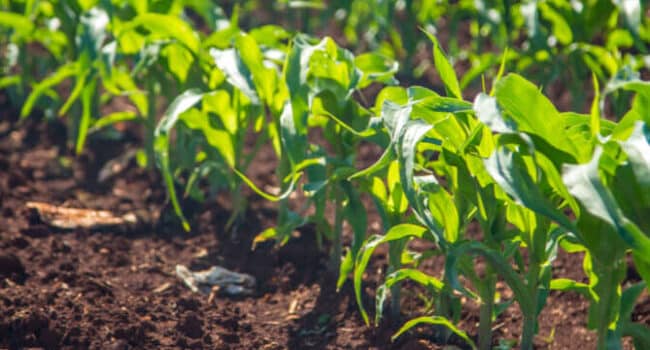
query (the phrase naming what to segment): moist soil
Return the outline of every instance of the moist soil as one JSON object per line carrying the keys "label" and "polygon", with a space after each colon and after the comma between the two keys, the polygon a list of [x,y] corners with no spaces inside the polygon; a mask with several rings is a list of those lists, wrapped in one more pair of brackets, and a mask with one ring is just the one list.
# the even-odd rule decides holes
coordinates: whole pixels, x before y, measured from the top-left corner
{"label": "moist soil", "polygon": [[[390,336],[401,326],[398,320],[385,320],[378,328],[365,326],[360,316],[349,281],[338,293],[334,289],[334,278],[327,270],[328,257],[318,250],[313,227],[301,228],[283,248],[265,243],[251,250],[252,239],[264,229],[273,226],[276,213],[273,206],[250,195],[248,210],[235,231],[224,229],[229,215],[227,197],[221,196],[201,203],[184,203],[186,211],[191,214],[192,231],[185,234],[174,218],[159,178],[131,162],[124,171],[105,182],[97,181],[98,170],[109,160],[135,147],[136,138],[116,141],[94,140],[82,155],[74,157],[66,145],[65,127],[57,122],[29,121],[20,125],[0,114],[0,348],[19,348],[168,349],[172,348],[221,349],[437,349],[445,347],[444,340],[431,328],[420,328],[391,342]],[[595,333],[586,329],[587,302],[580,295],[551,293],[545,310],[540,317],[540,328],[535,343],[538,349],[595,349]],[[108,210],[119,214],[136,213],[146,224],[121,230],[59,230],[46,225],[25,205],[30,200],[71,207]],[[216,265],[255,276],[257,284],[253,295],[234,297],[194,293],[174,274],[177,263],[198,271]],[[514,303],[494,321],[495,345],[512,341],[520,335],[521,315]],[[373,291],[386,269],[386,251],[380,249],[372,260],[364,278],[365,304],[372,312]],[[402,321],[423,314],[425,291],[407,284],[403,293]],[[554,265],[556,275],[585,281],[580,256],[562,252]],[[467,301],[459,326],[471,335],[477,334],[478,307]],[[271,182],[274,166],[270,156],[265,163],[263,153],[261,164],[250,169],[250,175],[257,181]],[[635,309],[634,320],[650,325],[650,300],[646,292]],[[432,259],[422,266],[425,271],[440,276],[441,260]],[[368,163],[378,155],[370,148],[360,153]],[[499,290],[504,300],[512,296],[507,287]],[[628,281],[638,281],[639,277],[631,267]],[[413,249],[426,249],[426,244],[415,241]],[[462,341],[451,338],[451,344],[463,349]],[[370,227],[378,226],[376,217],[370,220]]]}

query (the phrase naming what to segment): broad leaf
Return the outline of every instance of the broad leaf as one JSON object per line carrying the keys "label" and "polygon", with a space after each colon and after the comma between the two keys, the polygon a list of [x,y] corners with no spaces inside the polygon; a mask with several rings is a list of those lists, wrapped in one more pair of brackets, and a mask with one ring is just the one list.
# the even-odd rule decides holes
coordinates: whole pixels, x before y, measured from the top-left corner
{"label": "broad leaf", "polygon": [[137,16],[132,20],[124,24],[118,36],[122,36],[135,30],[140,27],[149,31],[151,36],[156,39],[167,38],[173,38],[177,40],[181,43],[194,54],[197,54],[200,46],[200,42],[197,34],[188,23],[175,16],[155,13],[144,13]]}
{"label": "broad leaf", "polygon": [[576,226],[561,212],[553,205],[549,201],[542,193],[538,184],[534,182],[530,174],[526,171],[527,167],[520,155],[511,151],[504,147],[501,147],[488,158],[485,162],[486,169],[503,190],[515,200],[519,204],[548,217],[561,225],[566,229],[570,231],[574,231]]}
{"label": "broad leaf", "polygon": [[574,157],[578,154],[578,150],[566,136],[564,132],[564,123],[554,105],[531,83],[519,75],[510,74],[496,82],[495,96],[501,109],[511,118],[517,130],[536,135],[556,149]]}
{"label": "broad leaf", "polygon": [[586,164],[576,165],[566,165],[563,171],[563,180],[571,194],[577,198],[583,205],[586,211],[610,225],[628,245],[632,248],[634,252],[642,256],[646,257],[646,261],[650,261],[650,239],[635,224],[625,217],[611,192],[603,182],[600,177],[599,172],[599,162],[603,153],[603,149],[599,146],[594,153],[592,160]]}

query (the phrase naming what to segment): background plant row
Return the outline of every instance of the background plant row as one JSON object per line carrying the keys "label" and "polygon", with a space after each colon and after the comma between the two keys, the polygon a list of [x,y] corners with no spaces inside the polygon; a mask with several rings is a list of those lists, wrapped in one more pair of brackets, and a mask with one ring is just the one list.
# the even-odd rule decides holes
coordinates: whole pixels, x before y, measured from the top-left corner
{"label": "background plant row", "polygon": [[[232,199],[232,215],[227,226],[235,232],[246,212],[245,186],[278,205],[278,225],[259,234],[255,244],[267,240],[286,242],[294,229],[309,223],[316,224],[319,241],[330,241],[331,269],[339,273],[339,287],[351,276],[363,319],[371,322],[362,302],[362,276],[376,246],[389,244],[389,272],[376,294],[375,323],[388,302],[392,318],[399,318],[400,284],[407,279],[421,285],[432,295],[433,305],[426,315],[406,322],[395,337],[419,324],[430,324],[481,349],[492,347],[491,322],[511,303],[516,302],[524,315],[520,348],[531,348],[539,315],[551,290],[580,293],[591,302],[588,326],[598,332],[599,348],[619,348],[623,336],[630,336],[638,349],[650,347],[648,326],[632,323],[631,314],[650,277],[650,240],[646,215],[650,204],[648,121],[650,117],[650,84],[640,78],[647,71],[650,24],[640,2],[596,1],[583,3],[565,1],[497,2],[462,2],[447,6],[429,1],[380,1],[372,8],[365,2],[279,2],[271,9],[251,0],[225,10],[210,1],[3,1],[0,19],[3,70],[0,85],[25,118],[40,110],[48,117],[65,116],[75,151],[81,153],[88,136],[121,137],[112,126],[125,122],[142,124],[145,150],[138,155],[142,164],[160,169],[173,206],[185,229],[191,229],[181,206],[184,198],[205,199],[224,189]],[[374,50],[356,55],[327,37],[320,40],[273,25],[262,25],[245,32],[239,24],[260,10],[302,14],[301,29],[310,31],[328,21],[341,22],[345,42]],[[595,93],[588,113],[562,112],[524,75],[543,85],[558,79],[570,80],[570,96],[584,103],[587,76]],[[259,150],[269,144],[278,159],[276,192],[263,189],[245,175]],[[584,254],[584,268],[589,284],[552,275],[551,267],[559,249]],[[476,299],[481,308],[478,343],[454,326],[461,314],[460,296]],[[434,34],[440,27],[452,29],[469,20],[470,48],[450,37],[450,55],[445,54]],[[359,170],[355,163],[360,143],[377,143],[385,151],[373,166]],[[418,86],[400,87],[395,76],[416,79],[430,65],[435,67],[439,91]],[[361,197],[371,196],[383,222],[382,230],[368,237],[367,213]],[[423,261],[441,253],[445,256],[444,275],[431,277],[416,268]],[[409,240],[430,240],[437,248],[420,255],[408,251]],[[623,285],[629,255],[643,282]],[[495,284],[501,279],[513,290],[514,298],[500,303]],[[433,59],[416,59],[422,40],[433,45]],[[453,66],[468,61],[471,67],[458,79]],[[350,226],[352,243],[342,246],[343,224]],[[386,85],[371,102],[366,97],[369,87]],[[481,237],[467,236],[468,225],[480,225]],[[407,26],[403,18],[416,19],[423,31]],[[477,256],[486,262],[485,270],[476,271]],[[303,200],[297,204],[289,196],[298,193]],[[503,74],[507,67],[521,74]],[[501,54],[489,50],[509,47]],[[369,28],[362,37],[357,28]]]}

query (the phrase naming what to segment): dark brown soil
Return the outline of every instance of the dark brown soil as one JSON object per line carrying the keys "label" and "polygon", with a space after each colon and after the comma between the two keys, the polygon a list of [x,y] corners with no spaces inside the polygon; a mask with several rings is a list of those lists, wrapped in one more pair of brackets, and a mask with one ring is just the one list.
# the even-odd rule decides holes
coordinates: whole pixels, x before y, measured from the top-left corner
{"label": "dark brown soil", "polygon": [[[337,294],[333,288],[333,278],[325,271],[327,257],[318,251],[312,229],[307,228],[280,250],[266,243],[251,252],[251,238],[272,224],[276,213],[265,203],[250,197],[250,208],[235,238],[223,229],[229,213],[220,205],[225,199],[209,201],[202,205],[186,203],[186,209],[193,214],[193,232],[187,235],[175,223],[168,207],[159,179],[133,164],[122,174],[105,184],[96,182],[97,170],[108,160],[124,151],[124,142],[95,141],[82,156],[73,159],[65,146],[63,127],[57,123],[29,122],[19,127],[0,118],[0,348],[40,347],[49,349],[64,348],[128,349],[203,348],[226,349],[371,349],[440,349],[432,332],[427,330],[404,336],[395,343],[390,343],[390,335],[400,326],[396,321],[377,328],[363,326],[349,283]],[[136,212],[145,217],[160,218],[157,225],[145,225],[130,231],[63,231],[50,228],[25,208],[25,202],[33,200],[75,207],[110,210],[119,213]],[[581,297],[571,294],[552,294],[541,317],[537,346],[542,349],[591,349],[595,347],[595,334],[585,329],[587,304]],[[194,294],[174,275],[175,264],[183,264],[197,270],[217,265],[254,275],[258,283],[255,295],[235,298]],[[516,339],[520,331],[521,316],[514,304],[495,321],[495,339]],[[583,279],[581,258],[563,253],[555,264],[556,271],[564,277]],[[385,252],[380,251],[370,264],[366,286],[375,287],[385,269]],[[405,290],[404,317],[413,317],[422,312],[416,288]],[[476,334],[478,310],[469,303],[459,325],[471,334]],[[650,300],[646,294],[635,310],[635,320],[650,324]],[[433,260],[423,267],[433,274],[441,271],[440,261]],[[268,171],[265,165],[256,176],[262,179]],[[507,288],[500,288],[504,299],[511,296]],[[365,305],[372,305],[368,295]]]}

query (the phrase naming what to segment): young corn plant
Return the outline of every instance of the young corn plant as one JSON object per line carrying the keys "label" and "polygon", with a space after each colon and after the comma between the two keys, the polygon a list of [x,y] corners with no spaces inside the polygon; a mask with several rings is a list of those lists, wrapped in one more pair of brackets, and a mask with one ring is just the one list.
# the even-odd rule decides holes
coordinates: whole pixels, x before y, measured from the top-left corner
{"label": "young corn plant", "polygon": [[[36,83],[39,78],[50,73],[66,59],[71,44],[69,41],[70,37],[61,29],[61,21],[57,17],[54,9],[48,4],[41,3],[37,4],[11,1],[0,5],[0,30],[3,34],[0,43],[2,75],[0,79],[0,89],[4,89],[18,110],[24,103],[28,94],[28,87]],[[45,51],[38,55],[32,55],[29,49],[34,46],[41,46]],[[55,111],[45,108],[48,104],[39,104],[38,108],[42,108],[46,115],[56,115]],[[51,98],[55,98],[54,94],[50,94]]]}
{"label": "young corn plant", "polygon": [[[550,268],[560,241],[574,239],[577,226],[563,214],[563,210],[579,211],[579,206],[563,183],[558,166],[585,158],[584,149],[574,146],[585,119],[572,114],[560,115],[552,104],[530,83],[515,74],[499,80],[491,94],[479,94],[473,104],[462,100],[458,82],[450,66],[434,40],[434,56],[437,67],[450,97],[441,97],[429,92],[411,89],[407,94],[408,103],[400,106],[385,102],[382,118],[391,136],[391,144],[382,158],[371,169],[361,172],[366,174],[384,166],[394,156],[400,161],[401,178],[405,193],[417,219],[423,226],[397,226],[384,236],[374,236],[364,243],[355,265],[355,289],[363,317],[368,320],[360,298],[361,276],[372,252],[378,244],[413,237],[429,239],[436,243],[446,256],[444,281],[411,271],[412,279],[440,292],[439,300],[445,300],[452,288],[480,301],[479,348],[491,348],[491,322],[501,308],[494,305],[496,281],[499,276],[509,285],[524,315],[521,348],[530,350],[537,326],[537,318],[543,307],[549,290],[558,283],[552,281]],[[468,337],[451,326],[443,307],[440,315],[422,317],[407,323],[397,335],[419,323],[446,325],[452,332]],[[483,230],[483,240],[458,236],[459,227],[465,225],[475,218]],[[426,175],[427,163],[415,163],[416,154],[427,150],[438,152],[438,160],[431,163],[432,172]],[[474,271],[472,256],[479,256],[486,261],[485,272]],[[459,282],[458,275],[463,275],[476,289],[475,293]],[[377,309],[380,316],[385,290],[379,289]],[[410,278],[389,274],[385,285],[391,285],[398,278]],[[553,131],[566,128],[565,123],[573,128],[569,136]],[[528,263],[524,260],[521,249],[528,250]],[[446,183],[443,187],[437,177],[442,177]],[[416,176],[415,169],[426,174]],[[630,291],[631,298],[639,295]]]}
{"label": "young corn plant", "polygon": [[[123,55],[129,55],[137,43],[125,44],[123,32],[119,30],[124,22],[120,14],[108,1],[99,4],[75,3],[65,3],[42,3],[34,7],[33,17],[39,12],[49,11],[53,17],[48,24],[51,30],[61,27],[51,36],[68,45],[58,50],[69,59],[67,63],[63,63],[44,79],[34,85],[21,110],[21,118],[27,117],[36,107],[41,109],[43,96],[61,102],[53,104],[58,110],[58,116],[70,116],[70,129],[76,153],[80,153],[89,134],[118,122],[133,120],[138,121],[138,115],[149,115],[155,118],[155,110],[149,110],[149,106],[155,106],[152,86],[146,86],[152,90],[149,95],[138,89]],[[121,111],[100,117],[100,109],[116,96],[126,96],[133,104],[139,112]],[[73,86],[67,96],[59,96],[59,86],[65,81],[73,78]],[[40,37],[38,27],[31,31],[35,38]],[[155,124],[148,123],[150,131],[155,128]],[[79,100],[80,110],[75,109]],[[142,52],[150,53],[149,47]],[[53,107],[46,107],[46,112]],[[136,52],[141,47],[135,47]]]}
{"label": "young corn plant", "polygon": [[[60,66],[46,78],[32,86],[32,90],[25,100],[20,113],[21,118],[25,118],[31,114],[36,104],[42,96],[48,95],[63,102],[58,108],[58,116],[72,114],[70,129],[71,129],[76,153],[80,153],[83,149],[89,129],[99,113],[100,101],[100,94],[99,89],[101,82],[111,80],[116,54],[116,43],[110,40],[110,13],[101,6],[91,7],[79,5],[74,7],[62,4],[61,6],[68,10],[77,26],[62,28],[67,35],[67,40],[71,45],[69,49],[70,61]],[[61,98],[55,88],[64,81],[71,78],[75,79],[74,84],[67,97]],[[81,110],[70,114],[71,108],[80,100]],[[55,10],[63,11],[65,9],[55,7]]]}
{"label": "young corn plant", "polygon": [[[279,51],[263,50],[252,35],[224,28],[228,32],[222,38],[227,42],[211,49],[210,54],[213,63],[209,81],[212,91],[189,90],[178,96],[168,109],[155,132],[157,156],[174,206],[179,216],[183,217],[174,187],[173,173],[188,170],[191,174],[187,182],[185,194],[195,193],[198,179],[206,177],[214,190],[225,187],[232,196],[233,207],[231,217],[228,222],[229,228],[240,219],[247,205],[242,192],[244,183],[267,199],[276,201],[285,199],[293,189],[298,178],[295,172],[279,177],[286,188],[281,196],[276,196],[262,191],[244,174],[261,146],[269,141],[274,147],[275,151],[281,155],[283,148],[280,139],[280,119],[288,97],[286,87],[281,80],[280,70],[272,55]],[[180,137],[176,137],[176,150],[181,152],[170,161],[170,133],[175,127]],[[253,132],[257,138],[252,150],[247,155],[244,151],[247,136]],[[211,36],[210,45],[216,44],[216,36]],[[187,159],[187,153],[198,155],[193,159]],[[197,134],[202,137],[196,138],[189,135]],[[226,43],[232,39],[232,47]],[[183,218],[186,228],[188,222]]]}
{"label": "young corn plant", "polygon": [[[26,77],[43,70],[44,63],[55,59],[58,66],[48,72],[49,76],[33,85],[31,93],[26,97],[20,116],[24,118],[36,108],[44,110],[49,115],[54,106],[59,117],[70,115],[70,129],[76,153],[80,153],[88,135],[116,123],[126,121],[143,122],[145,131],[145,146],[148,163],[153,164],[153,131],[156,125],[157,109],[157,99],[168,98],[177,94],[172,87],[187,88],[203,78],[193,63],[198,55],[199,37],[189,23],[179,18],[186,7],[181,0],[170,2],[168,7],[149,6],[148,1],[135,1],[127,3],[115,1],[87,2],[24,2],[24,15],[11,12],[1,12],[2,21],[14,30],[13,40],[17,48],[11,55],[26,55],[28,50],[19,48],[28,43],[40,43],[52,54],[33,67],[28,59],[19,61],[29,65],[20,68],[21,75],[13,75],[3,78],[4,84],[26,84]],[[126,97],[136,107],[132,110],[115,112],[100,117],[101,108],[109,103],[116,97]],[[60,92],[66,90],[58,88],[63,82],[73,79],[73,86],[67,96],[59,96]],[[200,5],[209,12],[216,12],[217,7],[206,2],[196,2],[186,6],[194,8]],[[44,103],[45,97],[57,103]],[[28,23],[29,19],[35,19],[36,24]],[[12,1],[10,7],[20,7]],[[76,109],[79,100],[80,110]]]}
{"label": "young corn plant", "polygon": [[[447,105],[448,100],[432,92],[417,87],[406,92],[407,102],[403,107],[389,101],[384,102],[382,110],[382,120],[390,136],[390,143],[386,151],[379,161],[369,168],[357,173],[354,177],[367,176],[385,167],[395,158],[399,164],[399,174],[404,194],[412,208],[413,214],[422,225],[401,224],[393,227],[384,235],[374,235],[364,242],[355,262],[354,285],[357,298],[364,320],[369,321],[361,300],[361,277],[375,248],[382,243],[392,243],[393,247],[391,254],[394,258],[401,255],[403,251],[396,251],[395,247],[404,248],[407,241],[413,238],[427,239],[438,245],[443,253],[458,239],[461,225],[458,209],[451,194],[439,183],[433,173],[417,166],[418,172],[425,171],[425,175],[416,175],[416,155],[419,141],[423,139],[422,148],[432,150],[444,143],[440,135],[432,132],[432,126],[449,118],[448,114],[455,108],[471,110],[471,104]],[[396,336],[421,323],[435,324],[446,328],[474,345],[465,333],[457,329],[449,319],[457,318],[457,302],[450,293],[449,285],[434,276],[430,276],[411,268],[401,268],[386,277],[386,281],[377,294],[377,323],[383,309],[383,304],[387,289],[406,279],[410,279],[422,285],[441,296],[435,316],[426,316],[407,322]],[[432,124],[425,122],[420,116],[430,117]]]}
{"label": "young corn plant", "polygon": [[[283,241],[294,228],[307,222],[316,223],[320,233],[332,240],[330,270],[339,273],[338,287],[342,285],[350,271],[352,258],[357,252],[366,232],[366,218],[359,192],[347,178],[353,171],[357,145],[364,137],[375,133],[370,113],[351,97],[357,91],[373,83],[393,83],[392,75],[396,72],[397,67],[395,63],[375,54],[366,54],[355,57],[349,51],[341,49],[328,37],[314,44],[307,36],[297,36],[294,40],[285,65],[284,77],[290,94],[289,108],[283,111],[281,132],[283,145],[287,143],[287,158],[293,167],[305,168],[307,179],[303,188],[307,201],[303,207],[313,206],[314,213],[306,217],[300,213],[290,213],[293,219],[287,220],[288,224],[267,230],[258,237],[258,241],[271,238]],[[343,252],[342,237],[345,220],[349,223],[354,234],[352,246],[341,263]],[[306,143],[307,131],[319,129],[326,144]],[[334,218],[332,226],[325,219],[325,208],[329,199],[333,200]],[[293,145],[303,144],[302,149]]]}
{"label": "young corn plant", "polygon": [[[393,161],[388,166],[385,174],[380,174],[370,177],[364,191],[371,194],[379,213],[381,219],[383,232],[388,232],[391,228],[400,224],[408,220],[406,213],[408,209],[408,202],[403,192],[399,177],[399,166],[397,161]],[[398,240],[400,241],[389,242],[388,261],[388,274],[394,273],[401,269],[406,240]],[[400,315],[400,294],[401,296],[400,284],[396,283],[390,287],[390,307],[389,314],[391,319],[398,320]]]}
{"label": "young corn plant", "polygon": [[[640,213],[648,209],[647,186],[644,173],[650,168],[647,158],[648,143],[647,130],[648,101],[650,96],[649,83],[634,79],[627,81],[612,81],[606,89],[620,88],[635,92],[636,96],[630,110],[609,133],[606,127],[597,122],[598,108],[593,107],[590,128],[597,141],[589,161],[578,165],[564,165],[563,170],[563,180],[572,196],[580,203],[581,209],[577,224],[583,243],[587,250],[584,267],[590,281],[589,287],[592,301],[588,326],[597,330],[599,337],[599,348],[620,347],[621,336],[631,336],[639,348],[648,347],[648,328],[630,322],[628,310],[636,297],[633,293],[621,293],[621,283],[625,277],[626,261],[625,256],[631,252],[636,267],[646,284],[648,280],[648,250],[650,241],[647,220]],[[605,247],[602,242],[604,236],[610,243]]]}
{"label": "young corn plant", "polygon": [[[452,195],[438,180],[432,172],[415,164],[419,140],[424,139],[421,144],[422,148],[431,150],[444,144],[439,134],[432,132],[432,125],[416,117],[425,114],[441,122],[447,113],[440,110],[431,112],[427,110],[426,104],[411,100],[405,107],[386,101],[382,113],[382,118],[391,136],[391,142],[386,152],[376,164],[354,176],[368,175],[388,165],[393,157],[399,162],[399,175],[405,196],[411,206],[415,218],[422,225],[402,224],[394,226],[383,235],[374,235],[364,242],[355,262],[354,285],[357,298],[364,319],[368,322],[367,314],[361,300],[361,277],[365,270],[372,253],[379,244],[389,243],[390,259],[401,258],[406,244],[410,239],[417,238],[429,240],[437,245],[443,254],[459,239],[462,222],[457,206]],[[409,279],[424,286],[438,296],[438,301],[435,315],[421,317],[406,323],[396,336],[419,324],[426,323],[442,326],[466,340],[470,344],[474,345],[466,334],[452,325],[459,315],[457,302],[451,294],[450,285],[434,276],[430,276],[412,268],[405,267],[397,270],[388,275],[384,284],[377,292],[377,312],[375,323],[381,316],[387,289],[392,288],[400,282]],[[429,101],[445,99],[430,92],[429,96],[423,99]],[[408,94],[422,96],[425,91],[420,89],[412,90]],[[398,300],[392,299],[393,307],[399,306]],[[420,174],[416,175],[416,166]],[[434,109],[442,106],[438,104]]]}
{"label": "young corn plant", "polygon": [[[339,289],[351,271],[354,258],[358,252],[367,230],[367,220],[364,207],[360,199],[360,193],[348,179],[349,175],[355,172],[354,164],[359,143],[365,138],[375,134],[371,113],[350,97],[356,92],[375,82],[393,84],[392,76],[397,70],[397,64],[376,54],[366,54],[355,57],[348,51],[337,47],[331,39],[324,39],[311,57],[307,79],[311,88],[312,101],[311,108],[312,115],[311,126],[320,128],[325,139],[333,150],[326,158],[325,173],[317,178],[326,178],[322,190],[329,192],[334,201],[335,211],[334,223],[331,234],[332,240],[331,269],[339,273]],[[343,221],[348,221],[353,232],[352,244],[341,263],[342,249]],[[322,207],[326,203],[318,203]]]}
{"label": "young corn plant", "polygon": [[[637,80],[611,82],[609,88],[624,88],[637,93],[631,109],[618,124],[600,118],[600,96],[596,94],[590,115],[557,112],[552,104],[530,83],[518,76],[511,75],[498,82],[494,99],[491,103],[495,108],[483,108],[478,114],[499,136],[499,140],[504,140],[486,162],[486,167],[494,179],[513,200],[534,213],[538,221],[543,217],[556,223],[561,232],[562,245],[571,252],[581,251],[585,253],[585,272],[590,280],[589,285],[561,278],[551,280],[547,288],[580,292],[592,301],[588,326],[598,332],[598,349],[620,348],[620,340],[623,335],[632,336],[637,347],[647,346],[647,331],[642,326],[631,323],[629,318],[632,306],[644,284],[634,285],[621,294],[621,287],[626,271],[626,255],[631,251],[638,269],[647,283],[648,250],[650,241],[643,219],[638,215],[647,205],[644,195],[646,191],[642,173],[650,170],[650,165],[643,155],[648,146],[643,115],[647,115],[648,83]],[[575,219],[571,220],[563,213],[563,207],[551,204],[558,199],[567,204]],[[544,179],[553,191],[545,191],[534,179]]]}
{"label": "young corn plant", "polygon": [[[113,22],[113,27],[120,52],[124,59],[133,62],[130,71],[116,79],[114,87],[123,91],[122,95],[129,97],[137,108],[137,112],[120,112],[105,118],[109,122],[131,120],[143,123],[145,133],[144,144],[147,165],[152,168],[155,158],[155,132],[158,121],[159,105],[161,101],[170,102],[183,91],[213,87],[223,79],[223,75],[215,74],[213,58],[209,54],[208,48],[220,47],[224,48],[230,46],[230,40],[239,33],[236,12],[230,20],[225,17],[221,8],[209,1],[204,0],[187,2],[178,0],[162,3],[153,3],[143,0],[116,5],[117,19]],[[205,26],[215,31],[206,37],[200,32],[194,29],[200,20],[191,20],[186,14],[190,11],[201,16]]]}

